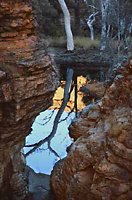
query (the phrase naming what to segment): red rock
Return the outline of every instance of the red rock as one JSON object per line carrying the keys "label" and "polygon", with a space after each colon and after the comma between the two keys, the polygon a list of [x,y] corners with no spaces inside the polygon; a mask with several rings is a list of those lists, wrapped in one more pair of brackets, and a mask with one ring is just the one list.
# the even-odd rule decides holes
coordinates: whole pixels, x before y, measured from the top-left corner
{"label": "red rock", "polygon": [[2,71],[0,71],[0,200],[9,199],[17,200],[19,199],[24,200],[28,193],[27,181],[25,179],[25,175],[24,171],[25,165],[21,150],[24,146],[25,138],[31,127],[33,120],[40,111],[48,108],[52,103],[52,99],[58,83],[58,75],[50,57],[46,53],[44,49],[44,44],[39,39],[35,32],[34,18],[32,14],[32,9],[30,1],[12,0],[0,0],[0,16],[1,20],[0,35],[0,66],[2,66]]}
{"label": "red rock", "polygon": [[107,89],[106,93],[101,102],[96,104],[92,107],[84,109],[77,121],[71,125],[71,135],[73,135],[76,140],[71,147],[67,157],[56,165],[52,173],[51,182],[54,193],[57,200],[66,200],[70,199],[77,200],[103,200],[101,199],[110,200],[132,200],[132,131],[131,127],[132,123],[132,91],[131,87],[132,77],[132,72],[129,64],[122,68],[120,77],[116,77],[112,85]]}

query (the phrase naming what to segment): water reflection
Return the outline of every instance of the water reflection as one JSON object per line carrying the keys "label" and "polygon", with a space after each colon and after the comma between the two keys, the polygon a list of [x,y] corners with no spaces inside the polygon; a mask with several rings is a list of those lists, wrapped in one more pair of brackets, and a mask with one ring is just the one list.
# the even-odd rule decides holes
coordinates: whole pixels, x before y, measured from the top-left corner
{"label": "water reflection", "polygon": [[[27,164],[27,165],[31,167],[35,172],[40,173],[50,174],[52,170],[54,165],[57,161],[57,159],[53,153],[51,153],[47,147],[47,143],[44,143],[38,150],[31,154],[26,158]],[[53,122],[57,112],[56,110],[47,110],[45,111],[40,113],[38,117],[35,120],[35,121],[32,126],[32,130],[31,134],[27,136],[26,140],[26,144],[31,144],[35,143],[49,135],[51,131],[53,126]],[[75,113],[70,113],[64,112],[62,115],[61,119],[61,123],[59,123],[57,131],[55,136],[52,140],[51,144],[52,148],[56,151],[61,158],[63,158],[67,155],[66,148],[72,143],[72,139],[69,137],[68,132],[68,128],[71,123],[72,119],[75,117]],[[24,153],[26,153],[32,148],[24,148]],[[66,118],[66,120],[62,120]]]}

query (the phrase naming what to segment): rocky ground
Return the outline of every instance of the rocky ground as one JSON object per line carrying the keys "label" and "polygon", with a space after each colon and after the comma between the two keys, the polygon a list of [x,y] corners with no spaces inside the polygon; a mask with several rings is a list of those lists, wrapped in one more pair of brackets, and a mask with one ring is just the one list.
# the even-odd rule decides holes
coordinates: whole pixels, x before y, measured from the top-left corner
{"label": "rocky ground", "polygon": [[68,52],[63,48],[51,48],[51,47],[47,49],[47,51],[54,59],[56,64],[60,67],[61,75],[64,75],[67,68],[70,67],[74,69],[74,73],[78,76],[84,76],[88,75],[91,76],[92,79],[103,80],[107,78],[108,72],[111,66],[112,67],[113,66],[115,55],[111,54],[107,52],[100,52],[99,48],[94,48],[86,49],[80,48],[82,49],[77,49],[72,52]]}
{"label": "rocky ground", "polygon": [[28,179],[29,190],[30,194],[29,195],[28,200],[53,200],[53,196],[50,186],[50,177],[51,176],[40,173],[35,173],[31,168],[27,166],[26,168],[26,172]]}

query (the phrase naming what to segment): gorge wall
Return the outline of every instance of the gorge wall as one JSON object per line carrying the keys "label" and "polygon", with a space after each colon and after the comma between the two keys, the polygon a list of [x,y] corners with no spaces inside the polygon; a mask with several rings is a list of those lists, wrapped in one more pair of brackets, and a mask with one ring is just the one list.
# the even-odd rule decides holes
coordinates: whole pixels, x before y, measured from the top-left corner
{"label": "gorge wall", "polygon": [[132,199],[132,123],[132,58],[129,63],[119,69],[113,83],[110,85],[101,101],[85,108],[78,119],[74,121],[70,128],[71,136],[76,140],[73,144],[67,157],[56,164],[52,173],[51,181],[53,190],[57,200],[128,200]]}
{"label": "gorge wall", "polygon": [[0,3],[0,199],[5,200],[11,199],[15,200],[25,199],[28,192],[27,182],[24,174],[25,164],[24,158],[21,150],[23,147],[25,138],[29,130],[36,115],[41,111],[49,107],[52,103],[52,99],[55,91],[58,85],[58,73],[55,68],[50,57],[45,53],[43,41],[40,41],[35,30],[35,23],[33,15],[33,11],[31,1],[27,0],[1,0]]}

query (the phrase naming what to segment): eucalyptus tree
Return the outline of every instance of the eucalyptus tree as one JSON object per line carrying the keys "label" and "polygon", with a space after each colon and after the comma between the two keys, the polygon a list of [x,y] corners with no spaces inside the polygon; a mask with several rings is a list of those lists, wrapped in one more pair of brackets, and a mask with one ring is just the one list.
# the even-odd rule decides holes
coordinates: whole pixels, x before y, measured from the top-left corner
{"label": "eucalyptus tree", "polygon": [[64,0],[58,0],[59,3],[62,9],[64,16],[65,29],[66,33],[67,41],[67,50],[69,51],[73,51],[74,49],[74,45],[73,36],[71,28],[71,25],[70,14],[66,4]]}
{"label": "eucalyptus tree", "polygon": [[107,45],[107,23],[108,11],[110,0],[100,0],[101,6],[101,14],[102,18],[101,23],[101,39],[100,50],[105,50]]}
{"label": "eucalyptus tree", "polygon": [[99,10],[98,3],[96,0],[83,0],[86,4],[88,11],[90,11],[90,15],[86,18],[86,22],[90,31],[90,36],[91,40],[94,40],[95,38],[94,24],[96,20],[96,16],[99,14]]}
{"label": "eucalyptus tree", "polygon": [[95,16],[99,13],[97,12],[93,13],[87,18],[87,24],[90,30],[90,36],[91,40],[94,40],[95,39],[94,32],[93,24],[95,21]]}

